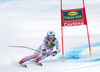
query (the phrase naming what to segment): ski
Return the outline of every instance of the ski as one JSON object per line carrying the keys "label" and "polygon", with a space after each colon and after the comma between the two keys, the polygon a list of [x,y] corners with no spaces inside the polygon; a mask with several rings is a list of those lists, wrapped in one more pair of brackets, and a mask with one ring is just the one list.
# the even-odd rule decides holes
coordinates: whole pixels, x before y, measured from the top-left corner
{"label": "ski", "polygon": [[13,64],[20,67],[27,68],[27,65],[25,64],[21,64],[15,61],[12,61]]}
{"label": "ski", "polygon": [[36,62],[37,65],[42,66],[43,66],[43,64],[39,62]]}
{"label": "ski", "polygon": [[27,65],[23,64],[20,64],[20,66],[23,66],[21,67],[27,68]]}
{"label": "ski", "polygon": [[43,64],[39,62],[37,62],[33,60],[31,61],[33,62],[37,65],[39,66],[43,66]]}

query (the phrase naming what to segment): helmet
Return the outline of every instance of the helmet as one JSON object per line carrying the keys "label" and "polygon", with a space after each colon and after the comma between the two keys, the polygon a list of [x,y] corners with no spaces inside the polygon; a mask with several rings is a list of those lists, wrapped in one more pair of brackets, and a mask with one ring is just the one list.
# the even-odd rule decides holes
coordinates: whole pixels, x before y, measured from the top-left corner
{"label": "helmet", "polygon": [[47,33],[47,37],[48,39],[53,38],[54,40],[55,36],[55,32],[53,31],[48,31]]}

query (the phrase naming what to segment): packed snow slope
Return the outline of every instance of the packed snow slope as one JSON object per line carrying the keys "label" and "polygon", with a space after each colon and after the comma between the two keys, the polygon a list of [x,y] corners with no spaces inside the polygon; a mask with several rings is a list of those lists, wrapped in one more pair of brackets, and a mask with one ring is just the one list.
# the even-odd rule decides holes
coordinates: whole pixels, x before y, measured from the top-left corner
{"label": "packed snow slope", "polygon": [[[71,36],[66,36],[65,40],[67,40],[64,43],[65,55],[65,59],[66,60],[62,61],[61,53],[60,53],[56,56],[54,57],[50,56],[50,57],[44,60],[43,60],[39,62],[43,63],[43,66],[42,67],[38,66],[32,62],[30,61],[25,63],[28,67],[27,69],[22,67],[17,64],[18,61],[24,57],[28,55],[30,55],[34,53],[35,52],[27,49],[21,48],[15,48],[13,47],[11,48],[7,46],[9,43],[1,46],[4,48],[0,48],[1,49],[0,52],[0,71],[4,72],[8,71],[9,72],[67,72],[65,71],[72,72],[76,72],[76,71],[78,72],[82,70],[83,72],[85,71],[89,72],[90,71],[94,72],[95,71],[99,72],[100,71],[99,67],[100,67],[100,39],[99,40],[100,35],[92,35],[90,36],[91,38],[91,43],[92,53],[92,57],[89,56],[89,51],[88,46],[87,37],[83,36],[73,36],[75,37]],[[42,38],[31,38],[33,39],[28,38],[20,39],[18,38],[16,41],[16,43],[11,43],[10,41],[10,45],[17,45],[28,46],[35,49],[38,48],[38,44],[41,44],[41,41],[38,41]],[[33,40],[33,43],[32,41],[30,40]],[[31,41],[32,42],[32,46],[31,43]],[[29,44],[26,44],[27,43]]]}

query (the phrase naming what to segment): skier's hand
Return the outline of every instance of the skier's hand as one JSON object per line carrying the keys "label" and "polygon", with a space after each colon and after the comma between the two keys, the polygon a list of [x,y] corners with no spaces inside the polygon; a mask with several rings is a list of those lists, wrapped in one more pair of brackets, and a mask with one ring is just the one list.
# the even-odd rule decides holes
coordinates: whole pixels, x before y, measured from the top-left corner
{"label": "skier's hand", "polygon": [[46,55],[47,54],[46,49],[43,49],[42,52],[43,55]]}
{"label": "skier's hand", "polygon": [[55,51],[50,54],[53,56],[57,55],[57,51]]}

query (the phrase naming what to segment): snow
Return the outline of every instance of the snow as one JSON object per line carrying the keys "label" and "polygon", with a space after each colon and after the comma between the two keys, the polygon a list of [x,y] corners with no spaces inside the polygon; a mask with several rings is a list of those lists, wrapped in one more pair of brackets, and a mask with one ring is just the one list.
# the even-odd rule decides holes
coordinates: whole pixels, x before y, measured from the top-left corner
{"label": "snow", "polygon": [[[100,27],[99,22],[100,24],[100,17],[99,19],[100,13],[100,8],[99,10],[100,5],[100,1],[98,0],[92,1],[94,0],[89,0],[87,1],[85,0],[86,5],[86,9],[88,24],[90,37],[92,53],[92,57],[89,56],[89,52],[86,28],[86,26],[80,26],[68,27],[64,27],[64,45],[65,55],[65,59],[63,62],[61,53],[54,57],[50,56],[50,57],[44,60],[40,61],[44,65],[41,67],[36,65],[32,62],[31,61],[24,63],[27,64],[28,68],[24,68],[17,65],[17,62],[24,57],[30,55],[34,53],[34,51],[22,48],[7,47],[10,45],[19,46],[26,46],[30,47],[34,49],[37,49],[41,44],[44,36],[46,36],[46,32],[49,30],[54,30],[57,38],[60,43],[60,49],[61,47],[61,30],[60,24],[61,26],[60,15],[60,5],[59,7],[60,2],[57,0],[53,1],[55,0],[46,1],[48,0],[37,0],[39,1],[33,0],[8,0],[1,0],[0,3],[0,72],[81,72],[99,72],[100,70]],[[81,2],[81,0],[78,0],[74,2],[74,0],[63,0],[63,9],[69,8],[73,8],[73,5],[76,9],[78,7],[82,7],[82,5],[80,4],[76,4]],[[72,3],[72,5],[69,4]]]}

